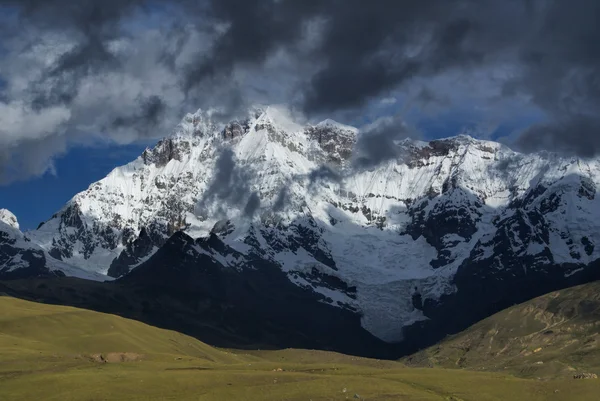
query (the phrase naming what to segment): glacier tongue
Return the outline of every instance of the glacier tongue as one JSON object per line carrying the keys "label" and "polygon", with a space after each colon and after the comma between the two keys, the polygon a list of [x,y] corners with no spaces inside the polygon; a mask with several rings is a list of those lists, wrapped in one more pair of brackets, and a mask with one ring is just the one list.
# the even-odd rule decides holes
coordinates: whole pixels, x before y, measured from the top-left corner
{"label": "glacier tongue", "polygon": [[402,159],[386,161],[372,168],[358,168],[352,163],[358,130],[328,119],[316,125],[299,125],[281,106],[251,109],[246,119],[221,125],[211,119],[211,111],[188,114],[170,136],[126,166],[119,167],[75,197],[39,229],[26,235],[61,263],[77,266],[94,273],[122,275],[147,260],[174,233],[181,230],[196,238],[214,231],[234,250],[244,253],[253,252],[278,263],[294,283],[326,295],[334,306],[358,308],[363,314],[363,326],[387,342],[401,339],[402,327],[427,318],[415,304],[415,294],[424,299],[438,299],[457,290],[452,279],[462,264],[489,259],[491,269],[506,268],[496,253],[507,237],[515,256],[538,255],[539,263],[559,263],[588,264],[600,256],[600,208],[595,193],[599,183],[600,162],[596,159],[563,158],[550,154],[519,154],[497,143],[462,136],[425,142],[407,140],[400,142]]}

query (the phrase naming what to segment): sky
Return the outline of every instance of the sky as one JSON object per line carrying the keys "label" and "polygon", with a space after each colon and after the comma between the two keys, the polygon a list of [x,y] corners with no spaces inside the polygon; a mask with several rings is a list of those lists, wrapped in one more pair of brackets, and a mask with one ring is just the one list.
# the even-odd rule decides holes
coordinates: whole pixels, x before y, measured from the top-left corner
{"label": "sky", "polygon": [[596,0],[373,0],[87,0],[0,0],[0,207],[12,210],[28,230],[55,213],[69,198],[116,167],[132,160],[145,148],[169,133],[186,113],[209,108],[217,110],[216,117],[225,122],[244,114],[251,104],[285,104],[310,122],[330,118],[359,127],[367,140],[358,142],[368,150],[369,162],[375,164],[388,157],[389,140],[409,136],[431,139],[466,132],[477,137],[501,141],[522,152],[546,150],[589,157],[600,152],[600,3]]}

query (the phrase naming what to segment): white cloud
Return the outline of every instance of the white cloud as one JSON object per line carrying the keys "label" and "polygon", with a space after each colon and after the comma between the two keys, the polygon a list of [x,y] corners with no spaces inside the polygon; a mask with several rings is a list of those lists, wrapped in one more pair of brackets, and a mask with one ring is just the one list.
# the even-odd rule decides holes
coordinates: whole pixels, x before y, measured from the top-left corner
{"label": "white cloud", "polygon": [[392,105],[396,103],[397,103],[397,99],[394,97],[389,97],[381,99],[380,103],[383,105]]}
{"label": "white cloud", "polygon": [[0,103],[0,120],[2,123],[0,126],[0,144],[5,146],[27,140],[44,138],[61,130],[66,122],[68,122],[71,116],[70,110],[64,107],[52,107],[36,111],[22,101],[14,101],[10,103]]}

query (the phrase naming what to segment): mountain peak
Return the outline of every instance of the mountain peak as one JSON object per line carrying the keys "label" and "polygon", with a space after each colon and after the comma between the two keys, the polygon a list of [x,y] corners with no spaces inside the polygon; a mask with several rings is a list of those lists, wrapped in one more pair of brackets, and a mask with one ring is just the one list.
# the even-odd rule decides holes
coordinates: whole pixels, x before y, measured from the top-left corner
{"label": "mountain peak", "polygon": [[292,111],[284,106],[280,105],[270,105],[265,108],[264,111],[256,121],[257,125],[261,123],[269,122],[274,126],[290,133],[303,131],[304,126],[299,124],[296,117],[294,116]]}
{"label": "mountain peak", "polygon": [[341,131],[345,131],[350,132],[356,135],[357,134],[359,130],[355,127],[343,124],[331,119],[327,119],[317,123],[316,127],[322,128],[320,127],[337,129]]}
{"label": "mountain peak", "polygon": [[455,144],[464,146],[469,145],[477,145],[481,147],[486,147],[492,149],[497,149],[505,147],[501,143],[485,139],[479,138],[474,137],[468,134],[462,133],[457,135],[449,137],[441,138],[432,140],[428,143],[443,142],[450,142]]}
{"label": "mountain peak", "polygon": [[6,209],[0,209],[0,222],[2,222],[18,230],[20,229],[20,226],[16,217],[13,213]]}

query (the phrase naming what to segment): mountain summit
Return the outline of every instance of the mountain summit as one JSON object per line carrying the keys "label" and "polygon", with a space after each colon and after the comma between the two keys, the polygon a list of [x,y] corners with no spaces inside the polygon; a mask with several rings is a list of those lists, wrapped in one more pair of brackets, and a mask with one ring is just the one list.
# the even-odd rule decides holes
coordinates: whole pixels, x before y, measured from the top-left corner
{"label": "mountain summit", "polygon": [[0,223],[3,223],[13,228],[14,229],[20,229],[20,226],[18,222],[17,218],[13,213],[6,209],[0,209]]}
{"label": "mountain summit", "polygon": [[[252,109],[244,119],[218,125],[207,111],[187,115],[171,135],[127,165],[114,169],[108,176],[77,195],[38,229],[24,235],[51,259],[92,273],[120,277],[157,262],[152,257],[177,233],[207,241],[195,246],[186,239],[186,252],[206,256],[225,269],[241,272],[258,268],[263,263],[278,267],[294,285],[313,293],[322,302],[360,314],[363,327],[384,341],[400,341],[414,329],[440,325],[440,332],[453,330],[520,300],[529,299],[551,289],[589,280],[596,274],[600,248],[600,207],[596,192],[600,182],[600,159],[564,158],[554,154],[519,154],[500,144],[462,136],[426,142],[407,140],[393,142],[399,156],[366,168],[355,162],[361,133],[356,129],[328,119],[316,125],[299,125],[284,108],[270,107]],[[178,242],[169,244],[171,253]]]}

